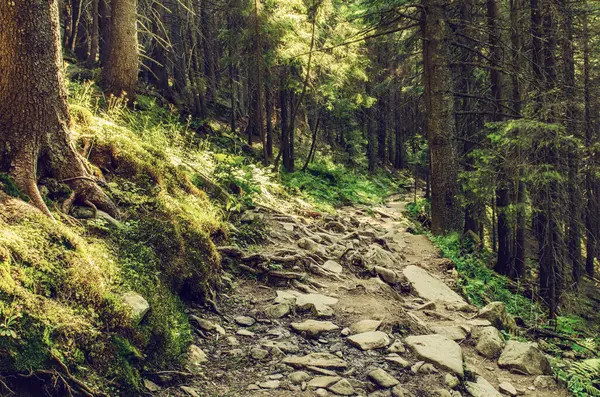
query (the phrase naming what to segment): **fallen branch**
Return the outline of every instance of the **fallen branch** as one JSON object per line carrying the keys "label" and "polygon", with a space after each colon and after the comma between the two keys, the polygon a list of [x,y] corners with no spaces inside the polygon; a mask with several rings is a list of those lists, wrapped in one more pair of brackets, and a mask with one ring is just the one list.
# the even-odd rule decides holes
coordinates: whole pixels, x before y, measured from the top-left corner
{"label": "fallen branch", "polygon": [[553,331],[539,328],[531,328],[526,330],[526,333],[531,334],[535,336],[544,336],[557,338],[569,341],[589,351],[598,357],[598,352],[584,345],[580,342],[575,339],[565,335],[563,335]]}

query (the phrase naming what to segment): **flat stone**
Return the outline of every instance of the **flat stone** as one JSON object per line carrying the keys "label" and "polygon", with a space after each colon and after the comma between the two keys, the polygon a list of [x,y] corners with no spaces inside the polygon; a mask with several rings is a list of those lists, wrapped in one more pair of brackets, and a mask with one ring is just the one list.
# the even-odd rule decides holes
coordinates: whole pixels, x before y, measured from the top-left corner
{"label": "flat stone", "polygon": [[303,371],[295,371],[289,375],[289,379],[291,383],[296,385],[300,385],[304,382],[308,381],[311,378],[309,374]]}
{"label": "flat stone", "polygon": [[255,324],[256,322],[257,321],[253,318],[248,316],[237,316],[239,317],[235,317],[234,320],[237,324],[242,326],[249,327]]}
{"label": "flat stone", "polygon": [[413,288],[417,295],[426,300],[431,301],[437,301],[445,303],[465,303],[462,297],[452,290],[442,281],[432,276],[425,270],[420,267],[413,265],[409,265],[402,271],[407,280],[411,283]]}
{"label": "flat stone", "polygon": [[342,379],[338,376],[317,376],[309,381],[308,383],[308,387],[311,388],[326,388]]}
{"label": "flat stone", "polygon": [[246,389],[247,390],[251,391],[260,390],[260,387],[258,385],[254,384],[251,384],[247,386]]}
{"label": "flat stone", "polygon": [[456,341],[461,341],[466,339],[468,335],[464,328],[457,326],[443,326],[439,327],[432,327],[431,330],[437,334],[446,336],[449,339]]}
{"label": "flat stone", "polygon": [[350,382],[346,379],[341,379],[341,380],[334,384],[328,387],[329,390],[335,394],[345,396],[349,396],[354,395],[354,388]]}
{"label": "flat stone", "polygon": [[306,334],[308,336],[313,338],[317,337],[323,333],[333,331],[339,329],[338,326],[329,321],[320,321],[310,319],[300,323],[294,322],[290,324],[291,328],[297,332]]}
{"label": "flat stone", "polygon": [[216,324],[210,321],[199,317],[194,315],[190,315],[189,318],[201,329],[208,332],[215,331],[219,334],[223,336],[226,334],[226,333],[222,326],[218,324]]}
{"label": "flat stone", "polygon": [[409,361],[399,356],[388,356],[384,359],[390,363],[395,367],[403,369],[409,367],[411,365]]}
{"label": "flat stone", "polygon": [[401,385],[395,385],[397,386],[393,387],[391,391],[392,397],[406,397],[410,395],[406,389]]}
{"label": "flat stone", "polygon": [[194,366],[198,366],[208,361],[207,355],[205,353],[201,348],[196,345],[190,345],[188,349],[188,361],[190,364]]}
{"label": "flat stone", "polygon": [[496,358],[500,355],[506,343],[502,335],[497,328],[491,326],[489,327],[483,327],[477,331],[478,341],[476,346],[476,350],[483,356],[491,359]]}
{"label": "flat stone", "polygon": [[287,315],[291,312],[291,308],[289,303],[284,302],[267,306],[264,310],[265,315],[269,318],[274,319],[282,318]]}
{"label": "flat stone", "polygon": [[382,369],[378,368],[368,373],[368,378],[372,380],[374,383],[383,388],[390,388],[395,386],[401,383],[395,378],[391,375]]}
{"label": "flat stone", "polygon": [[251,349],[250,354],[251,357],[256,360],[262,360],[268,357],[269,353],[268,351],[263,349],[257,348],[256,347]]}
{"label": "flat stone", "polygon": [[197,390],[191,387],[185,386],[181,386],[180,389],[188,395],[192,397],[200,397],[200,396],[197,391]]}
{"label": "flat stone", "polygon": [[240,329],[235,333],[238,335],[242,336],[251,337],[255,336],[255,333],[251,331],[244,329]]}
{"label": "flat stone", "polygon": [[322,389],[316,389],[315,393],[317,396],[322,397],[328,396],[329,392],[325,389],[320,388]]}
{"label": "flat stone", "polygon": [[478,376],[474,382],[465,381],[465,387],[470,396],[475,397],[503,397],[484,377]]}
{"label": "flat stone", "polygon": [[285,291],[277,291],[277,296],[274,302],[277,303],[287,303],[293,305],[295,304],[299,310],[311,310],[314,315],[318,317],[329,317],[333,316],[333,310],[330,306],[337,304],[338,300],[339,299],[315,293],[308,294],[304,294],[291,290],[287,290]]}
{"label": "flat stone", "polygon": [[281,383],[279,380],[270,380],[268,381],[267,381],[259,383],[259,386],[263,389],[278,389]]}
{"label": "flat stone", "polygon": [[483,327],[492,326],[492,324],[489,320],[483,319],[479,319],[475,318],[477,319],[473,319],[466,321],[466,325],[473,327]]}
{"label": "flat stone", "polygon": [[516,389],[511,383],[507,382],[503,382],[498,385],[498,387],[499,391],[503,394],[510,396],[514,396],[513,397],[518,395],[518,393]]}
{"label": "flat stone", "polygon": [[226,338],[227,343],[232,347],[239,346],[239,341],[234,336],[230,336]]}
{"label": "flat stone", "polygon": [[132,317],[133,321],[137,324],[141,322],[149,310],[150,306],[146,299],[138,293],[134,292],[127,292],[122,295],[122,299],[123,303],[131,309]]}
{"label": "flat stone", "polygon": [[350,327],[351,334],[358,334],[368,332],[373,332],[378,329],[382,322],[377,320],[370,320],[362,320],[352,324]]}
{"label": "flat stone", "polygon": [[535,344],[528,342],[521,342],[510,340],[507,343],[498,360],[498,366],[509,370],[513,372],[531,375],[549,375],[553,372],[548,360],[544,354],[537,348]]}
{"label": "flat stone", "polygon": [[394,271],[385,267],[375,266],[373,269],[381,279],[390,284],[395,284],[399,282],[400,280],[400,276]]}
{"label": "flat stone", "polygon": [[464,378],[463,359],[463,353],[461,347],[455,342],[442,335],[433,334],[433,335],[410,336],[405,339],[405,343],[414,350],[415,354],[421,359],[431,363],[439,367],[450,371],[455,374],[460,378]]}
{"label": "flat stone", "polygon": [[332,260],[328,260],[322,266],[324,269],[336,274],[341,274],[343,271],[343,267],[337,262]]}
{"label": "flat stone", "polygon": [[390,353],[403,353],[407,350],[406,349],[401,341],[397,339],[388,347],[387,351]]}
{"label": "flat stone", "polygon": [[391,342],[390,338],[388,337],[386,333],[379,331],[373,331],[371,332],[367,332],[354,335],[348,337],[348,341],[353,345],[359,348],[364,351],[383,348],[388,346]]}
{"label": "flat stone", "polygon": [[348,367],[347,362],[332,354],[326,353],[312,353],[304,356],[295,356],[285,357],[282,362],[293,367],[309,367],[309,366],[328,369],[344,369]]}

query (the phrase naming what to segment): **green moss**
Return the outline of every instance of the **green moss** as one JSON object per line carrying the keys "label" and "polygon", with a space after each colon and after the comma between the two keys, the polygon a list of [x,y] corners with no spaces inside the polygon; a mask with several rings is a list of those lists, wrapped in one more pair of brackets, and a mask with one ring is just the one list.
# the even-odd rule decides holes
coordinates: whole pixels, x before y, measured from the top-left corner
{"label": "green moss", "polygon": [[0,190],[1,190],[10,196],[13,197],[19,198],[27,202],[29,201],[29,197],[20,191],[20,190],[16,185],[14,181],[8,175],[4,173],[0,173]]}

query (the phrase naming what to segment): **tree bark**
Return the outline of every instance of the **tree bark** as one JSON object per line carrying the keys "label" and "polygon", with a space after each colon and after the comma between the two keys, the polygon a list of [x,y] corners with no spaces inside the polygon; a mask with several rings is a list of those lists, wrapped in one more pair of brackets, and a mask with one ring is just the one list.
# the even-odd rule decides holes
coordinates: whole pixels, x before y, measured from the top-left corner
{"label": "tree bark", "polygon": [[9,173],[19,188],[31,199],[31,203],[47,215],[52,216],[42,198],[37,186],[37,177],[42,176],[52,177],[68,184],[74,191],[76,199],[84,203],[91,203],[112,215],[117,215],[117,208],[92,180],[81,157],[77,154],[70,141],[70,122],[65,85],[62,73],[62,61],[59,32],[59,13],[56,1],[40,0],[15,0],[0,2],[0,86],[0,169]]}
{"label": "tree bark", "polygon": [[110,34],[109,47],[106,62],[103,69],[102,80],[107,93],[120,97],[124,95],[132,102],[135,101],[139,67],[138,62],[137,14],[137,0],[111,0]]}
{"label": "tree bark", "polygon": [[423,31],[424,35],[423,50],[425,88],[425,98],[427,113],[427,127],[430,152],[432,227],[432,233],[438,235],[461,229],[462,223],[458,198],[459,189],[458,178],[458,160],[456,144],[456,131],[454,109],[454,100],[452,92],[452,77],[449,65],[449,50],[450,46],[445,6],[446,2],[441,0],[423,0]]}

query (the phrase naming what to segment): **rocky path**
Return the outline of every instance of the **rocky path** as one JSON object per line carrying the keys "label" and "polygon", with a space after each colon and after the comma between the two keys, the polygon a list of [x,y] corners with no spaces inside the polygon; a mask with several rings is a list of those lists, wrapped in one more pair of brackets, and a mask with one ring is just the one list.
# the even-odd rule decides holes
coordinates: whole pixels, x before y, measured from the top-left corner
{"label": "rocky path", "polygon": [[451,261],[439,258],[437,250],[425,236],[411,234],[406,231],[410,224],[402,215],[405,203],[399,197],[382,208],[342,208],[335,217],[293,216],[259,211],[248,217],[248,221],[259,218],[267,224],[271,242],[260,254],[245,253],[226,246],[222,251],[231,267],[238,266],[251,276],[237,279],[218,315],[190,308],[190,318],[196,330],[195,343],[190,349],[186,370],[155,374],[144,381],[148,391],[157,396],[325,396],[457,396],[491,397],[504,395],[567,396],[567,392],[555,383],[546,356],[534,345],[515,337],[507,342],[504,336],[519,331],[501,304],[492,304],[478,311],[452,289],[458,275]]}

